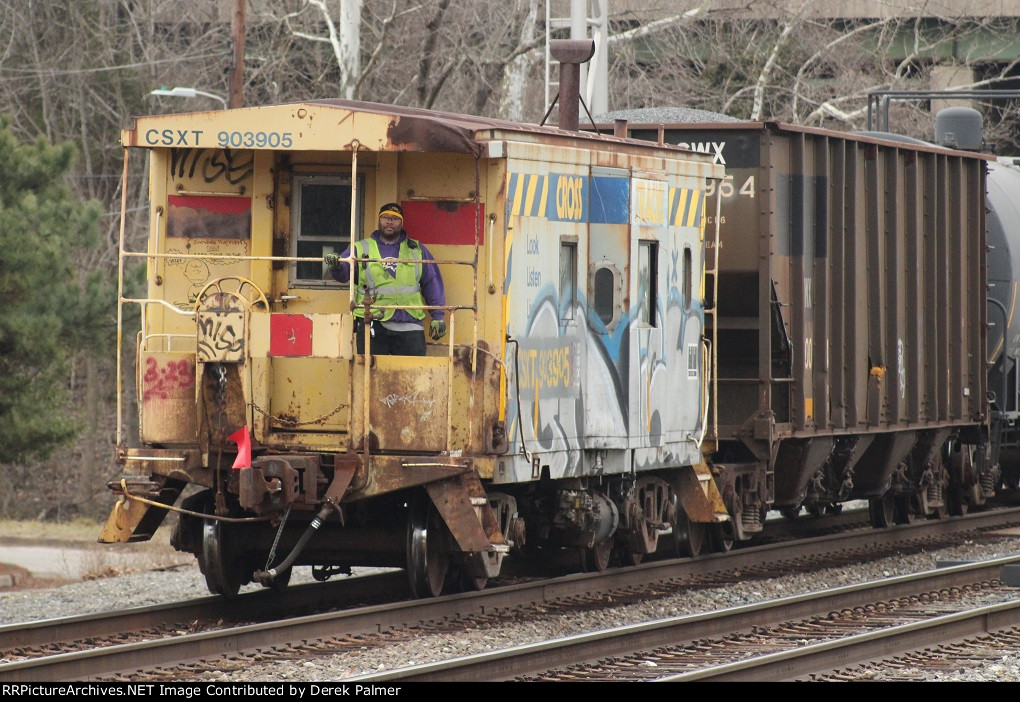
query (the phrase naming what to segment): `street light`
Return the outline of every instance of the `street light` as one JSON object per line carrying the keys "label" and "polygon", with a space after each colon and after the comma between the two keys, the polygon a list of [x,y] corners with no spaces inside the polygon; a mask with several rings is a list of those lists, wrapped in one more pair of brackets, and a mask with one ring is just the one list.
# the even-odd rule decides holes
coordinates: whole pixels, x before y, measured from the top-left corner
{"label": "street light", "polygon": [[225,98],[217,94],[193,88],[185,87],[179,87],[167,88],[166,86],[150,91],[150,95],[192,98],[201,96],[211,98],[219,101],[223,105],[223,109],[227,109],[227,102]]}

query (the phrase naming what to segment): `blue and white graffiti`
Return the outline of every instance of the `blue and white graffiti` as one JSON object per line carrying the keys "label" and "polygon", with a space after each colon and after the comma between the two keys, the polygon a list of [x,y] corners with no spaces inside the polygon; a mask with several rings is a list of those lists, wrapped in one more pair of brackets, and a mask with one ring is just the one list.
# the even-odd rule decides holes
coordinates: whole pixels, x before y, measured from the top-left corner
{"label": "blue and white graffiti", "polygon": [[536,479],[545,471],[552,478],[645,470],[701,463],[700,439],[704,431],[706,394],[704,384],[704,306],[700,294],[703,265],[702,190],[674,183],[626,177],[514,174],[508,176],[506,273],[504,291],[507,326],[507,423],[515,453],[506,463],[502,479],[514,482]]}

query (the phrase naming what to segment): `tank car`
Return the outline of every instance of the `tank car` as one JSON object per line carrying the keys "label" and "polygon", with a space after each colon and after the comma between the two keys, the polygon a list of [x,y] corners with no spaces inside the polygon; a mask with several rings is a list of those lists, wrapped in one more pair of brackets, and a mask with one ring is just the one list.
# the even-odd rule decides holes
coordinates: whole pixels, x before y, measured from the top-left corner
{"label": "tank car", "polygon": [[[724,176],[723,167],[689,150],[629,139],[368,103],[320,100],[296,104],[137,118],[122,134],[123,145],[148,155],[151,206],[147,249],[122,252],[122,260],[143,259],[148,269],[144,295],[120,300],[143,310],[135,363],[140,446],[128,447],[118,424],[120,476],[109,483],[119,497],[99,540],[125,542],[149,539],[171,509],[179,513],[171,540],[177,549],[195,554],[211,591],[232,597],[248,581],[280,587],[296,565],[309,565],[320,580],[362,565],[405,566],[413,593],[427,597],[455,587],[477,588],[499,573],[506,554],[577,550],[588,568],[605,568],[613,552],[631,563],[662,547],[678,553],[698,552],[707,533],[721,549],[727,542],[729,515],[704,453],[709,448],[710,338],[705,334],[706,261],[705,196]],[[420,357],[357,353],[352,342],[354,291],[325,276],[323,254],[340,251],[372,232],[379,203],[400,203],[408,233],[432,251],[446,283],[449,334]]]}
{"label": "tank car", "polygon": [[695,124],[617,123],[616,133],[692,148],[712,155],[727,170],[725,179],[709,192],[708,212],[719,206],[719,311],[709,319],[710,333],[717,335],[719,443],[713,460],[738,537],[747,538],[760,528],[764,511],[774,508],[793,518],[803,508],[813,514],[838,511],[846,500],[868,499],[875,526],[964,511],[985,501],[998,481],[990,424],[986,296],[989,279],[1008,257],[994,255],[990,274],[986,257],[985,202],[987,155],[876,135],[841,133],[771,122],[710,121]]}

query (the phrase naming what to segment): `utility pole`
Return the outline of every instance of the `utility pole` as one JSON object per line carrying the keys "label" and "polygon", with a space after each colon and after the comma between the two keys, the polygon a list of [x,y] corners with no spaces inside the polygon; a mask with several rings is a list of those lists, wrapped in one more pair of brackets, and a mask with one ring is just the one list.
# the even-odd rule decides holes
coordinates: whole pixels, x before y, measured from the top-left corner
{"label": "utility pole", "polygon": [[233,50],[233,64],[230,71],[229,84],[229,108],[239,108],[243,106],[244,68],[246,31],[245,16],[247,0],[236,0],[231,25],[231,39]]}

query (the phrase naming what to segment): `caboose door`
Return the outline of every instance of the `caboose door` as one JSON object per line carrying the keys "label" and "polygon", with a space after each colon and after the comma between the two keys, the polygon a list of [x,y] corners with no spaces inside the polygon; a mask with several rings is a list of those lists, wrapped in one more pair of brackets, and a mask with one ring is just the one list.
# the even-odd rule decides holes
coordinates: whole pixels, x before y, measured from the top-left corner
{"label": "caboose door", "polygon": [[587,317],[588,327],[584,384],[584,426],[585,446],[589,449],[628,449],[630,388],[628,347],[630,257],[629,212],[630,186],[629,170],[613,168],[593,168],[591,182],[587,278]]}
{"label": "caboose door", "polygon": [[[274,231],[289,231],[289,264],[274,269],[271,314],[254,321],[253,338],[259,341],[262,364],[254,364],[252,416],[256,439],[270,446],[302,445],[334,450],[347,447],[350,424],[353,319],[350,312],[349,289],[330,278],[322,259],[327,253],[342,253],[350,244],[351,212],[354,207],[356,227],[362,220],[363,205],[361,196],[352,204],[351,176],[338,174],[292,173],[280,185],[290,206],[277,208]],[[358,176],[358,193],[363,192],[364,176]]]}

